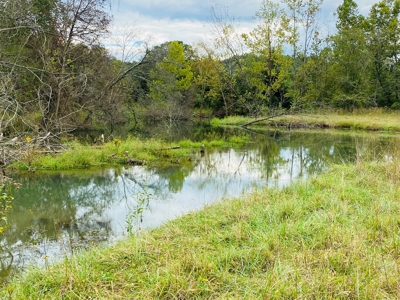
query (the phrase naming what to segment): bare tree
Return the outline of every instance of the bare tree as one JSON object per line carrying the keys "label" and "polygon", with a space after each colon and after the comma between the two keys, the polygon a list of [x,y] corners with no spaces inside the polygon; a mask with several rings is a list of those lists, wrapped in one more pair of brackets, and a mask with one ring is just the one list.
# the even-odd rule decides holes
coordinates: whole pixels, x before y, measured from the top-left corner
{"label": "bare tree", "polygon": [[[261,102],[257,98],[246,73],[245,66],[243,60],[247,49],[243,40],[242,35],[239,30],[235,18],[230,16],[227,8],[216,4],[211,11],[211,19],[208,23],[208,26],[214,38],[216,51],[220,55],[220,59],[225,61],[228,68],[228,75],[230,78],[232,92],[235,93],[237,98],[243,100],[243,104],[246,105],[250,113],[255,116],[259,114]],[[240,93],[236,90],[234,77],[237,76],[244,82],[246,89],[245,93]]]}

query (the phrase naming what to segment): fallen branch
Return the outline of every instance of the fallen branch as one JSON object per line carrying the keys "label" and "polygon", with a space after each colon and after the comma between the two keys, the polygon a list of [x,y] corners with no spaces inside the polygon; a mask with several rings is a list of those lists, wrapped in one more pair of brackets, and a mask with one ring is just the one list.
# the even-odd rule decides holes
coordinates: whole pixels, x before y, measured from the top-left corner
{"label": "fallen branch", "polygon": [[36,153],[45,154],[59,154],[65,152],[65,150],[37,150]]}
{"label": "fallen branch", "polygon": [[249,125],[259,122],[264,121],[287,114],[288,113],[284,112],[282,113],[281,113],[273,115],[263,118],[256,120],[240,125],[242,127],[247,127]]}

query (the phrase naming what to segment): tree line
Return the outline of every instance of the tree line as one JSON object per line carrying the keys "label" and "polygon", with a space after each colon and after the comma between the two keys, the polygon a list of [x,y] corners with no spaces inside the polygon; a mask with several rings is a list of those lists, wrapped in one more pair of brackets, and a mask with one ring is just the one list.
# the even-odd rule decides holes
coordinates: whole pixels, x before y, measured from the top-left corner
{"label": "tree line", "polygon": [[0,132],[11,135],[16,132],[59,133],[85,128],[114,125],[142,120],[185,119],[194,116],[217,116],[242,115],[261,117],[280,111],[301,111],[305,109],[330,107],[346,109],[375,107],[400,108],[399,90],[400,28],[399,24],[400,0],[383,0],[373,5],[366,16],[360,14],[354,0],[345,0],[336,10],[336,32],[331,35],[326,35],[320,22],[322,0],[283,0],[281,4],[265,0],[255,15],[258,24],[251,32],[241,33],[225,8],[218,6],[212,8],[210,21],[207,25],[214,38],[211,42],[187,45],[179,41],[172,41],[152,47],[145,46],[139,56],[128,59],[113,56],[101,42],[108,32],[111,21],[108,0],[11,0],[0,2]]}

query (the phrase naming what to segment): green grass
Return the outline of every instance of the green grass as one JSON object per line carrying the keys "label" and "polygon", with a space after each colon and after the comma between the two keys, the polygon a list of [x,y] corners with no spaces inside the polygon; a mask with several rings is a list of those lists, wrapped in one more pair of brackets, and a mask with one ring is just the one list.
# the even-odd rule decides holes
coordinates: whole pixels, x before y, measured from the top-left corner
{"label": "green grass", "polygon": [[24,161],[21,163],[15,163],[13,166],[18,169],[24,169],[28,166],[32,169],[50,169],[54,170],[61,169],[83,168],[97,166],[117,164],[125,162],[130,157],[140,160],[144,160],[153,161],[158,154],[155,154],[162,148],[169,146],[159,140],[140,140],[136,138],[129,138],[124,141],[117,140],[100,145],[93,146],[80,144],[76,142],[72,142],[64,145],[67,150],[57,154],[42,154],[37,149],[30,162]]}
{"label": "green grass", "polygon": [[200,142],[194,142],[190,140],[184,140],[174,144],[168,143],[158,139],[152,139],[142,140],[138,138],[130,137],[125,140],[120,140],[116,139],[103,145],[83,145],[76,142],[68,143],[64,145],[66,150],[56,154],[43,154],[37,149],[30,149],[26,159],[21,161],[16,162],[11,166],[15,169],[24,170],[35,170],[39,169],[58,170],[85,168],[110,165],[124,164],[130,158],[137,160],[143,161],[147,164],[177,161],[181,159],[189,158],[194,152],[199,151],[201,145],[205,145],[205,149],[212,149],[224,147],[237,147],[249,142],[249,136],[244,134],[226,139],[217,138],[213,136],[209,136],[204,140]]}
{"label": "green grass", "polygon": [[251,121],[255,119],[254,118],[238,116],[229,116],[231,117],[226,117],[221,119],[215,118],[213,118],[210,122],[211,125],[214,126],[230,125],[231,126],[239,126]]}
{"label": "green grass", "polygon": [[[358,130],[381,131],[400,131],[400,111],[385,111],[381,109],[371,109],[367,110],[357,110],[352,112],[334,111],[321,111],[317,113],[304,114],[280,116],[269,120],[254,124],[258,126],[261,124],[271,126],[286,126],[290,123],[294,129],[294,127],[318,127],[325,128],[348,129]],[[251,121],[256,120],[246,117],[241,117],[235,116],[222,119],[213,119],[211,123],[215,126],[228,125],[239,126]]]}
{"label": "green grass", "polygon": [[281,189],[265,189],[238,199],[224,200],[201,211],[190,213],[161,227],[127,239],[110,248],[93,249],[46,270],[33,269],[0,291],[0,299],[97,299],[400,299],[400,213],[400,154],[389,160],[359,161],[354,165],[333,166],[330,171],[316,178]]}

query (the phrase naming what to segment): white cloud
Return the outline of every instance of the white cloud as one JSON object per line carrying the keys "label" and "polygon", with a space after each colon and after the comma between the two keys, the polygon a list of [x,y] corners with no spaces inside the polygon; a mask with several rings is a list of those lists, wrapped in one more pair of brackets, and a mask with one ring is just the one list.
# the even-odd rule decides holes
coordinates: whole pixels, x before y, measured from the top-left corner
{"label": "white cloud", "polygon": [[[207,22],[210,18],[210,13],[212,1],[206,0],[199,6],[203,8],[202,16],[197,18],[189,18],[182,14],[182,17],[171,17],[169,13],[174,7],[176,11],[182,11],[192,5],[199,1],[188,1],[183,4],[171,0],[165,1],[156,1],[156,0],[134,4],[127,4],[121,0],[118,7],[114,6],[113,10],[114,20],[111,29],[111,37],[106,40],[105,44],[114,54],[120,52],[114,40],[123,40],[128,31],[141,31],[140,35],[136,39],[144,41],[150,41],[150,46],[157,45],[169,41],[177,40],[182,41],[187,44],[191,44],[210,39],[211,35],[209,28],[207,28]],[[240,31],[249,32],[254,26],[255,22],[248,17],[249,21],[239,21]],[[249,3],[256,2],[252,16],[258,8],[257,2],[261,3],[261,0],[251,1]],[[153,15],[149,15],[147,11],[152,5],[154,6]],[[192,11],[200,11],[194,5]],[[161,14],[162,8],[166,8],[165,13]],[[236,2],[234,1],[224,1],[227,2]]]}
{"label": "white cloud", "polygon": [[[151,36],[151,45],[156,45],[167,41],[178,40],[182,41],[187,44],[192,44],[199,41],[208,39],[211,34],[205,23],[211,18],[211,8],[217,4],[228,8],[229,15],[239,21],[240,32],[248,32],[256,25],[252,18],[261,6],[262,0],[222,0],[216,3],[214,0],[150,0],[144,1],[112,0],[112,12],[114,16],[114,20],[111,32],[114,37],[121,40],[127,30],[134,30],[141,29],[140,38],[138,35],[138,40],[147,40]],[[332,0],[325,0],[322,6],[321,15],[319,21],[323,31],[332,34],[335,30],[335,18],[333,14],[342,1]],[[372,5],[378,1],[371,0],[357,1],[360,13],[367,15]],[[105,42],[110,48],[114,43],[110,39]]]}
{"label": "white cloud", "polygon": [[216,5],[216,4],[228,7],[231,14],[233,15],[240,16],[244,19],[251,18],[261,5],[262,0],[249,0],[245,1],[231,0],[223,0],[217,2],[213,0],[188,0],[184,1],[170,0],[163,0],[165,1],[156,0],[138,1],[130,2],[126,0],[114,0],[112,4],[114,13],[118,13],[125,10],[133,12],[138,12],[142,15],[150,16],[153,18],[190,19],[205,20],[208,18],[211,7]]}

